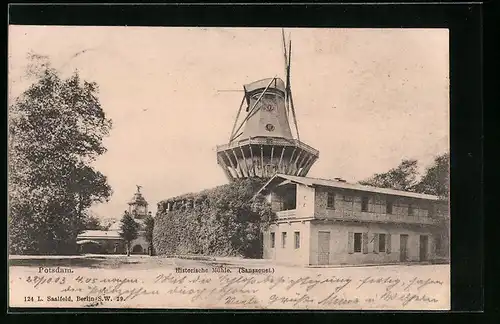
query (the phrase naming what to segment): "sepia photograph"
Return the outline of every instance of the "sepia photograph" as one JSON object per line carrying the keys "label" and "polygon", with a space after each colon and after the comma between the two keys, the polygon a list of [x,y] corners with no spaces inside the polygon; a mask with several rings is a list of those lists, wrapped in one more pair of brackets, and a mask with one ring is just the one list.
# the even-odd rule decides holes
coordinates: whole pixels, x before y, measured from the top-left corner
{"label": "sepia photograph", "polygon": [[292,310],[450,310],[450,135],[449,29],[439,28],[286,28],[63,26],[9,25],[8,54],[8,306],[30,308],[197,309]]}

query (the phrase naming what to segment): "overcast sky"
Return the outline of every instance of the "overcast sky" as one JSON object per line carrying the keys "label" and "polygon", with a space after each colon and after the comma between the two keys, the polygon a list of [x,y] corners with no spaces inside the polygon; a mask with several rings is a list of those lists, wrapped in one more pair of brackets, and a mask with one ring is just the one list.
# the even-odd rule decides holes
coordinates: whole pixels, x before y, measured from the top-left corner
{"label": "overcast sky", "polygon": [[[283,78],[284,66],[280,29],[228,28],[49,27],[11,26],[9,30],[9,91],[11,96],[19,95],[29,84],[22,77],[26,63],[26,54],[30,51],[50,57],[53,66],[66,75],[77,69],[86,80],[98,82],[100,89],[100,100],[107,116],[113,120],[113,129],[104,144],[109,150],[95,162],[95,167],[107,175],[114,192],[111,202],[93,207],[94,212],[104,218],[120,218],[138,183],[154,214],[158,201],[169,197],[226,183],[226,178],[216,162],[215,146],[227,142],[242,96],[240,92],[217,92],[217,90],[240,90],[243,84],[277,75]],[[292,37],[292,60],[291,73],[293,97],[302,141],[320,150],[320,157],[307,175],[314,177],[328,178],[341,177],[350,182],[355,182],[398,165],[402,158],[416,158],[424,166],[449,148],[449,79],[448,30],[441,29],[285,29]]]}

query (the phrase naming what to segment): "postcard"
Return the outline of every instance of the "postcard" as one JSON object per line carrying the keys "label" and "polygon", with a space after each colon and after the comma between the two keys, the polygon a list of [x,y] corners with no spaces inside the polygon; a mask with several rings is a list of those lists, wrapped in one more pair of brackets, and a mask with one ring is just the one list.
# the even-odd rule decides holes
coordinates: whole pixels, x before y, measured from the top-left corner
{"label": "postcard", "polygon": [[445,29],[263,28],[40,26],[10,25],[9,30],[9,133],[8,166],[9,306],[28,308],[204,309],[295,310],[450,310],[449,118],[449,32]]}

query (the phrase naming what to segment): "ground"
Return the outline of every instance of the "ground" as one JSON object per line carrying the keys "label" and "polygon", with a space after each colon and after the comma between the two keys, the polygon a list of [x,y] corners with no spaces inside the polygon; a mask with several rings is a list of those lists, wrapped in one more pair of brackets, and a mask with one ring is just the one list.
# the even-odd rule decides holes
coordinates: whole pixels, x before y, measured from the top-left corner
{"label": "ground", "polygon": [[273,263],[268,260],[228,258],[216,258],[194,259],[139,256],[86,255],[70,257],[10,257],[10,305],[21,307],[86,307],[155,308],[235,308],[270,309],[449,309],[450,274],[448,265],[408,265],[320,268],[293,267]]}

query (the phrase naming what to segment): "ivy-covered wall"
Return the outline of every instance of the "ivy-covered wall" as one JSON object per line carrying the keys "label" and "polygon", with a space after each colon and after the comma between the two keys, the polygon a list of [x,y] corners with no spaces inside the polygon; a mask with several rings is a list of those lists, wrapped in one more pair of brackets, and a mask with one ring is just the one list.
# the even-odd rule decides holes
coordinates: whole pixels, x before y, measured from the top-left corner
{"label": "ivy-covered wall", "polygon": [[258,258],[262,257],[261,231],[266,228],[275,217],[268,202],[261,196],[251,200],[266,181],[263,179],[241,179],[232,183],[211,189],[172,198],[163,201],[158,204],[158,209],[153,232],[153,244],[157,255],[190,254],[196,254],[216,256],[236,256],[252,258]]}

